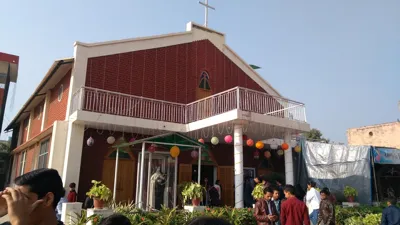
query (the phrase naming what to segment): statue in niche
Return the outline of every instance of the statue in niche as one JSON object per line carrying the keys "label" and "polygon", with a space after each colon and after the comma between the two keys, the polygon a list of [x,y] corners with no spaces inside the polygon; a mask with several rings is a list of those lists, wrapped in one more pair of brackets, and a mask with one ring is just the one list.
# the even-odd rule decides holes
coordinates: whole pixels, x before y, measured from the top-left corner
{"label": "statue in niche", "polygon": [[160,167],[157,167],[156,172],[151,176],[150,183],[150,187],[149,191],[150,196],[149,197],[149,201],[148,206],[149,204],[150,209],[155,209],[160,210],[162,205],[167,205],[164,201],[164,192],[166,181],[166,175],[162,174],[160,170]]}

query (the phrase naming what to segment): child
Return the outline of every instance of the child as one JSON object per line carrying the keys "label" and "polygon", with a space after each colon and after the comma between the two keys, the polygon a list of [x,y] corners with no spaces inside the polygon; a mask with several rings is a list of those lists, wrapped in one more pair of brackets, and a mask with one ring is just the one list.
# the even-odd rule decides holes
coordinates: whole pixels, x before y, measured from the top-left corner
{"label": "child", "polygon": [[335,223],[335,214],[334,207],[332,203],[329,199],[330,193],[328,189],[324,189],[320,191],[320,195],[321,199],[318,217],[318,220],[317,225],[334,225]]}
{"label": "child", "polygon": [[77,192],[75,191],[76,185],[75,183],[70,183],[69,185],[70,191],[67,198],[68,202],[77,202]]}

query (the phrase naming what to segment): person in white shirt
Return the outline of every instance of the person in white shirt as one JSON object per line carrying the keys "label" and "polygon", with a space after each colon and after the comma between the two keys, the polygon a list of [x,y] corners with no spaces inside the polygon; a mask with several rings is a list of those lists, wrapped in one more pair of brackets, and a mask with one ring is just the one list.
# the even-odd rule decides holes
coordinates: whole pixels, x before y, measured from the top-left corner
{"label": "person in white shirt", "polygon": [[316,185],[317,184],[313,181],[309,181],[307,186],[306,203],[309,208],[310,221],[311,221],[313,225],[316,225],[318,220],[318,216],[321,198],[320,197],[320,193],[315,189]]}
{"label": "person in white shirt", "polygon": [[214,186],[217,191],[219,195],[219,200],[221,200],[221,191],[220,180],[216,180],[215,185]]}

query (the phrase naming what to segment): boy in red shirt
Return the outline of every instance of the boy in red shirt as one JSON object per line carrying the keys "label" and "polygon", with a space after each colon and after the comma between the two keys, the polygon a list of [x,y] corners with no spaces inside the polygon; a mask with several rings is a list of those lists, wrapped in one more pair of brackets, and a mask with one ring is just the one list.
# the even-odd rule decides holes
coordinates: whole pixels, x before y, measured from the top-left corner
{"label": "boy in red shirt", "polygon": [[75,183],[70,183],[69,187],[70,189],[70,191],[67,197],[68,202],[77,202],[77,192],[75,191],[76,185]]}
{"label": "boy in red shirt", "polygon": [[284,193],[287,200],[284,201],[281,206],[281,212],[280,216],[281,222],[280,220],[281,225],[310,225],[310,221],[307,207],[304,202],[303,202],[299,200],[295,197],[295,188],[291,185],[286,185],[285,190],[284,188]]}

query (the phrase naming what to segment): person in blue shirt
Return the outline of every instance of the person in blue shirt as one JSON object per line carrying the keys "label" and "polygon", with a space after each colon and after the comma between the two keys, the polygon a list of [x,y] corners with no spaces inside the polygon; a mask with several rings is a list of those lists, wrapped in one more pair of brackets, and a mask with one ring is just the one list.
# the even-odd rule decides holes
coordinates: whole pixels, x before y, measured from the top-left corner
{"label": "person in blue shirt", "polygon": [[396,206],[397,200],[395,199],[390,199],[387,201],[388,207],[384,209],[382,214],[381,225],[400,225],[400,211],[399,207]]}

